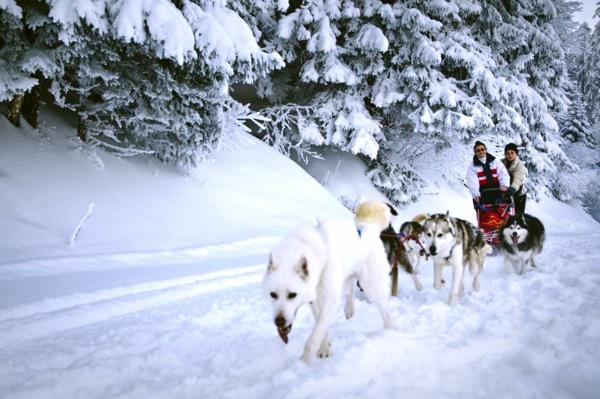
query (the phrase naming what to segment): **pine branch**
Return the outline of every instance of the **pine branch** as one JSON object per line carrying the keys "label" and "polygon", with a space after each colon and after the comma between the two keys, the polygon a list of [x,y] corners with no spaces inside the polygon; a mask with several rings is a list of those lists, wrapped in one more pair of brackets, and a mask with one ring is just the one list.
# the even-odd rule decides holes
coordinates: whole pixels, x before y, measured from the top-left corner
{"label": "pine branch", "polygon": [[81,219],[75,228],[71,236],[69,241],[69,245],[72,246],[79,233],[84,226],[86,221],[92,213],[94,207],[94,203],[90,203],[90,204],[86,213]]}

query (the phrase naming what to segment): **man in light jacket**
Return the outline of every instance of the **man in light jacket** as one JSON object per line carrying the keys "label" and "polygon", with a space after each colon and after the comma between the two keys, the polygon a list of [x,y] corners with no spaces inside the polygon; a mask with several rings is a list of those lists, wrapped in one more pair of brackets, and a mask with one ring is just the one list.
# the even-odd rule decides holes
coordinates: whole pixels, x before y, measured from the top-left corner
{"label": "man in light jacket", "polygon": [[474,154],[472,162],[470,162],[467,172],[467,184],[470,192],[473,198],[474,204],[488,204],[493,203],[507,190],[510,183],[510,177],[505,165],[492,155],[487,153],[487,147],[480,141],[476,141],[474,148]]}
{"label": "man in light jacket", "polygon": [[521,214],[525,212],[526,194],[524,184],[526,178],[527,172],[525,167],[518,157],[518,148],[514,143],[510,143],[505,146],[504,153],[505,151],[505,158],[501,160],[507,169],[510,176],[510,186],[507,191],[507,195],[513,196],[515,205],[515,214]]}

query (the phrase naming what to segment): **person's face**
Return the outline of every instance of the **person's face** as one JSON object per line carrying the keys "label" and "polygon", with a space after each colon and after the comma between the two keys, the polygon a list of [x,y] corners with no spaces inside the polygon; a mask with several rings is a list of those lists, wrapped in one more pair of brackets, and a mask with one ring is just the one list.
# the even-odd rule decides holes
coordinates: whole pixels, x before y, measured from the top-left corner
{"label": "person's face", "polygon": [[508,161],[512,161],[517,157],[517,153],[515,151],[511,150],[507,150],[505,153],[505,156]]}
{"label": "person's face", "polygon": [[484,158],[486,155],[486,148],[483,146],[478,146],[474,149],[475,155],[479,158]]}

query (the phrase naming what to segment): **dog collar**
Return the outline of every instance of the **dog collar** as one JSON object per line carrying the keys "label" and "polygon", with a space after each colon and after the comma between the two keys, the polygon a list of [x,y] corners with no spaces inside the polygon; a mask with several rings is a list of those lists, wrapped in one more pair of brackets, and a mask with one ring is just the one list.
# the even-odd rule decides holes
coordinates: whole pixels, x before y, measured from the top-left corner
{"label": "dog collar", "polygon": [[454,248],[459,244],[454,244],[456,245],[453,245],[450,251],[448,256],[444,258],[447,263],[451,257],[453,253]]}

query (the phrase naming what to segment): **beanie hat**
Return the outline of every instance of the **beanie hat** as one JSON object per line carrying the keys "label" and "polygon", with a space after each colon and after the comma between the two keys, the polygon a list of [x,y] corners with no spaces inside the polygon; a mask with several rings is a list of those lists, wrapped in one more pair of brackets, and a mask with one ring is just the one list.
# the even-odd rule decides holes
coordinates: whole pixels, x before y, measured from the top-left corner
{"label": "beanie hat", "polygon": [[477,146],[483,146],[487,151],[487,149],[486,145],[482,142],[480,141],[476,141],[473,147],[474,150]]}
{"label": "beanie hat", "polygon": [[518,149],[515,143],[510,143],[505,146],[504,151],[505,153],[510,150],[514,151],[517,155],[518,153]]}

